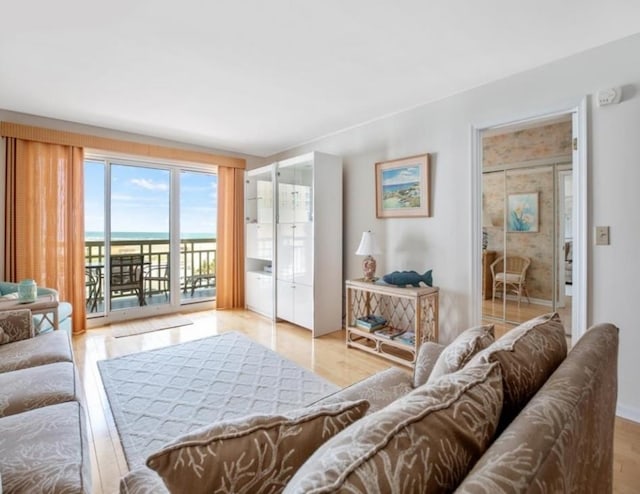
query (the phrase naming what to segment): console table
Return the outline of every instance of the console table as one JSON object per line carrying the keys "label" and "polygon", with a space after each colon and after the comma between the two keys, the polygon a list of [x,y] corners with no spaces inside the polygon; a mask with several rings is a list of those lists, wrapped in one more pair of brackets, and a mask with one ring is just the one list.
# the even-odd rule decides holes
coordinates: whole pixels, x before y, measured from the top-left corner
{"label": "console table", "polygon": [[[419,346],[426,341],[438,341],[438,303],[439,289],[435,287],[399,287],[392,285],[367,282],[362,279],[346,281],[346,343],[348,347],[359,349],[413,368]],[[356,320],[369,315],[378,315],[386,319],[388,327],[415,332],[415,341],[411,344],[398,339],[390,339],[356,326]]]}

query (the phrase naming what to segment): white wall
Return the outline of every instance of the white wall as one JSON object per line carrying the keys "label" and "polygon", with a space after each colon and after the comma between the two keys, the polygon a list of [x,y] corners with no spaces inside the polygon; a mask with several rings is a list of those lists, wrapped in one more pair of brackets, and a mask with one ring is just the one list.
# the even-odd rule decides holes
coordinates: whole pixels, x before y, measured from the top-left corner
{"label": "white wall", "polygon": [[[640,345],[639,314],[635,312],[640,266],[636,252],[640,244],[640,220],[635,201],[640,180],[640,34],[632,37],[433,103],[330,136],[264,160],[256,159],[247,162],[250,168],[276,159],[314,150],[341,155],[344,160],[344,278],[356,277],[361,273],[360,258],[354,255],[362,232],[368,229],[376,231],[385,253],[378,257],[378,274],[404,269],[434,269],[434,283],[441,288],[440,317],[441,341],[449,341],[462,329],[476,322],[471,320],[471,281],[470,126],[482,127],[576,107],[585,96],[611,86],[624,86],[623,100],[619,105],[599,108],[591,98],[589,106],[589,239],[594,225],[611,225],[611,245],[594,247],[592,240],[588,247],[588,277],[589,283],[588,320],[592,323],[608,321],[620,327],[619,382],[619,413],[640,422],[640,389],[636,381],[640,373]],[[375,219],[374,162],[425,153],[432,153],[432,217],[413,219]]]}

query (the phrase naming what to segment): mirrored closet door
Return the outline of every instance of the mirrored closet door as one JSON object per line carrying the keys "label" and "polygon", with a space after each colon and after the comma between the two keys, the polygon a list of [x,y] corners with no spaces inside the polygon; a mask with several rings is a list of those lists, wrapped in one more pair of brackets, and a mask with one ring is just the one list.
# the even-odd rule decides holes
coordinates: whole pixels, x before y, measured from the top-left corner
{"label": "mirrored closet door", "polygon": [[482,312],[484,320],[503,323],[507,326],[518,324],[539,315],[558,310],[566,325],[570,325],[571,313],[571,176],[571,122],[569,118],[559,122],[539,123],[535,127],[489,131],[483,136],[482,224],[483,234],[482,267]]}

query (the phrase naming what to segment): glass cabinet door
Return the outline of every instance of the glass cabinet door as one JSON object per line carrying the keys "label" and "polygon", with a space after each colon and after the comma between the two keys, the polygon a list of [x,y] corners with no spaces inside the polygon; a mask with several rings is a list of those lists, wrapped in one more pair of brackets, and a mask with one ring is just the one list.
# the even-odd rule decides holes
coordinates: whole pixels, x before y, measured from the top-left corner
{"label": "glass cabinet door", "polygon": [[313,221],[313,215],[312,211],[313,203],[313,164],[310,160],[289,165],[279,166],[278,173],[278,223],[301,223]]}
{"label": "glass cabinet door", "polygon": [[271,170],[254,174],[247,174],[245,186],[246,214],[246,223],[272,224],[273,220],[273,187]]}

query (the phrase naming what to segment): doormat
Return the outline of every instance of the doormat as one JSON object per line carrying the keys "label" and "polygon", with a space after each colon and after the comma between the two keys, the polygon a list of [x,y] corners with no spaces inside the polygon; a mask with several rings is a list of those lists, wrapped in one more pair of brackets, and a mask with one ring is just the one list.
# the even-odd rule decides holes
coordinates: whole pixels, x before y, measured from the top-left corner
{"label": "doormat", "polygon": [[112,336],[116,338],[129,336],[182,326],[191,325],[193,321],[179,314],[173,314],[171,315],[161,316],[121,323],[119,323],[117,328],[112,329]]}

